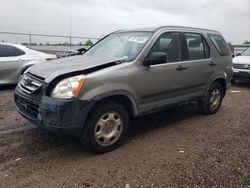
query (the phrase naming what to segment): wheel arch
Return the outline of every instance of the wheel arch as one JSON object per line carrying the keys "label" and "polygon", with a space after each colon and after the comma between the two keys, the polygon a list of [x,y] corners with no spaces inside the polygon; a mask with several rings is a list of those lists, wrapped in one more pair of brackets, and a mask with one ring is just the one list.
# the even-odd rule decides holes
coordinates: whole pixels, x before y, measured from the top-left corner
{"label": "wheel arch", "polygon": [[211,80],[210,81],[208,86],[206,90],[206,96],[207,94],[207,93],[212,84],[216,82],[221,84],[223,88],[223,97],[225,96],[227,88],[227,78],[225,76],[221,75],[222,76],[217,76],[215,77]]}
{"label": "wheel arch", "polygon": [[22,74],[29,68],[34,64],[29,64],[24,66],[19,70],[19,71],[17,75],[16,79],[17,83],[19,79]]}
{"label": "wheel arch", "polygon": [[128,92],[123,90],[115,90],[117,91],[112,91],[108,92],[98,95],[91,99],[92,103],[92,105],[87,114],[86,113],[86,118],[83,123],[80,133],[81,136],[83,134],[86,127],[86,124],[90,116],[90,115],[95,108],[96,107],[102,102],[103,102],[106,100],[112,100],[122,105],[127,111],[130,117],[134,117],[138,115],[139,113],[134,97]]}
{"label": "wheel arch", "polygon": [[112,100],[117,102],[120,104],[128,111],[129,115],[133,116],[137,116],[139,113],[137,105],[135,100],[133,96],[128,91],[120,90],[116,90],[114,91],[110,91],[96,96],[91,100],[95,101],[95,103],[91,109],[93,109],[96,105],[104,100]]}

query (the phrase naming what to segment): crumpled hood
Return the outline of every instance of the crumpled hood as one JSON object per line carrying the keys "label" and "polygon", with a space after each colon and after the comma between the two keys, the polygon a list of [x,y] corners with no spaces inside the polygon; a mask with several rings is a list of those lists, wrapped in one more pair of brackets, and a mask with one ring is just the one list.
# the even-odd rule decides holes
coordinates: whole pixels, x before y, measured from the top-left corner
{"label": "crumpled hood", "polygon": [[98,68],[95,70],[101,70],[97,67],[101,67],[107,64],[114,63],[109,66],[116,65],[115,61],[116,62],[119,62],[120,58],[103,58],[84,55],[82,56],[76,56],[68,57],[64,58],[37,64],[29,68],[28,72],[35,75],[45,78],[45,82],[49,83],[51,81],[55,78],[61,75],[73,72],[88,70],[92,68]]}
{"label": "crumpled hood", "polygon": [[237,56],[233,58],[233,63],[236,64],[250,64],[250,56],[243,56],[239,55],[241,56]]}

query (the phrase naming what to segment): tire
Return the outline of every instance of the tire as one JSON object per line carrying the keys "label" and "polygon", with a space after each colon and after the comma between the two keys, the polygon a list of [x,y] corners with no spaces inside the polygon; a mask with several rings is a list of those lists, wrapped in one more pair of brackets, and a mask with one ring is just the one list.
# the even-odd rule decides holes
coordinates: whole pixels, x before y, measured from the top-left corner
{"label": "tire", "polygon": [[235,83],[235,81],[237,80],[233,79],[232,78],[231,83]]}
{"label": "tire", "polygon": [[107,101],[100,102],[91,112],[87,120],[86,125],[82,133],[81,138],[81,143],[85,145],[89,149],[96,153],[105,153],[113,150],[120,146],[122,142],[125,138],[127,134],[129,125],[129,117],[128,113],[124,107],[118,103],[114,101],[110,100],[105,100]]}
{"label": "tire", "polygon": [[205,98],[203,101],[199,101],[199,108],[201,112],[207,115],[215,114],[219,109],[221,105],[223,99],[223,95],[224,91],[223,87],[220,83],[216,82],[211,85]]}

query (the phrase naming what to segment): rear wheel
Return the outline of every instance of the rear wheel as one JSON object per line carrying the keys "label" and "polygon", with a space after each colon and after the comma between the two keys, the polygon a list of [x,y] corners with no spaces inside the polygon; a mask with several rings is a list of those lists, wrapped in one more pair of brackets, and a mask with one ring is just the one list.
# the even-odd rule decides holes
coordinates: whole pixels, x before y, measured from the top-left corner
{"label": "rear wheel", "polygon": [[221,103],[223,99],[223,91],[224,93],[223,86],[219,83],[216,82],[212,84],[208,92],[206,97],[203,101],[199,101],[199,105],[201,112],[208,115],[216,113],[220,107]]}
{"label": "rear wheel", "polygon": [[118,103],[114,101],[109,100],[99,103],[91,113],[87,121],[86,126],[82,134],[81,139],[82,143],[88,148],[97,153],[103,153],[108,152],[117,148],[122,142],[126,136],[128,130],[129,124],[129,118],[128,114],[126,110],[123,106]]}

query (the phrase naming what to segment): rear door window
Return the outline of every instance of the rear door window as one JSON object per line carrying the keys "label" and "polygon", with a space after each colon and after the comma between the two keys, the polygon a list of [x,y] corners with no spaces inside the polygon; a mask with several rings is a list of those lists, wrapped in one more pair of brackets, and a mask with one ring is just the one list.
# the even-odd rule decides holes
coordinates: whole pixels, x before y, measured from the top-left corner
{"label": "rear door window", "polygon": [[209,37],[211,40],[213,44],[219,53],[220,55],[225,56],[229,55],[229,53],[227,45],[225,41],[222,36],[214,34],[210,34]]}
{"label": "rear door window", "polygon": [[209,47],[207,43],[203,37],[199,34],[193,33],[185,33],[185,36],[188,49],[189,60],[193,60],[206,59],[210,57],[210,52]]}
{"label": "rear door window", "polygon": [[0,57],[13,57],[23,55],[26,53],[21,50],[13,46],[7,45],[0,45]]}

